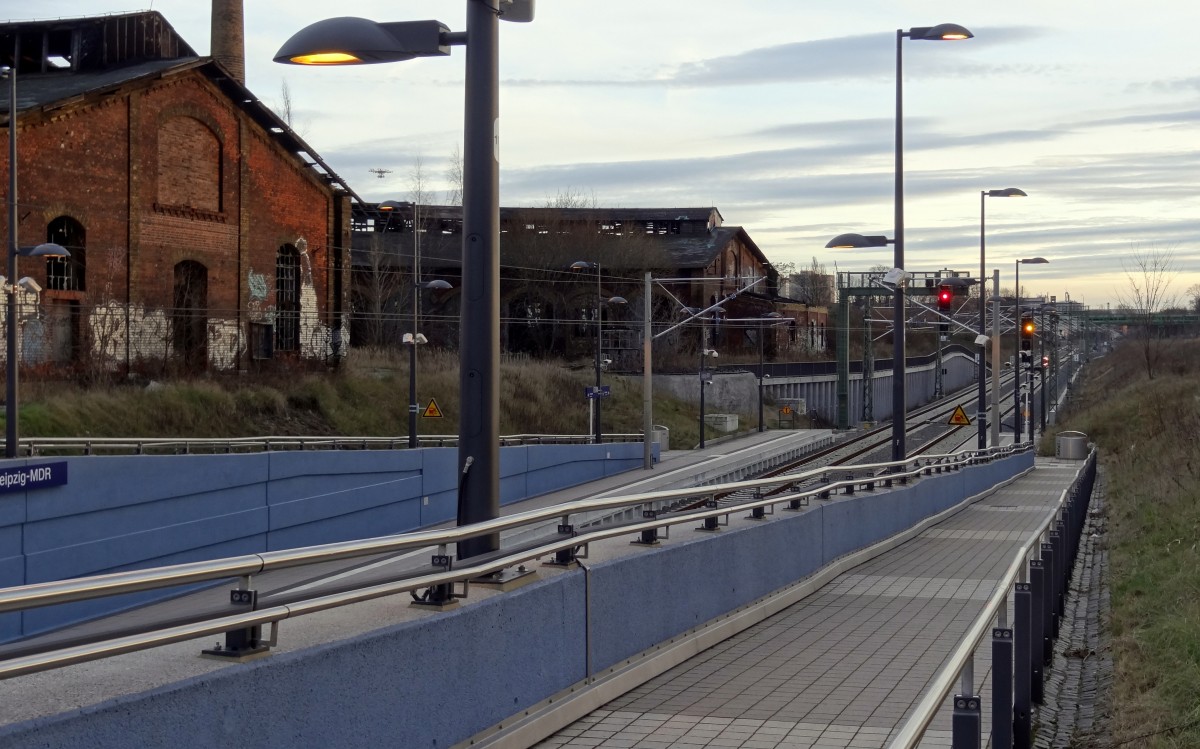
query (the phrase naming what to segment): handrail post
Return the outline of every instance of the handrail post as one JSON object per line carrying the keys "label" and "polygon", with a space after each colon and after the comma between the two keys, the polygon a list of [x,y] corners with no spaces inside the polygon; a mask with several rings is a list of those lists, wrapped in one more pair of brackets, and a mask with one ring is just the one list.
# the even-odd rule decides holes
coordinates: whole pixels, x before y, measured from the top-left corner
{"label": "handrail post", "polygon": [[1014,657],[1013,732],[1012,736],[1014,749],[1030,749],[1032,725],[1031,719],[1032,657],[1031,647],[1032,619],[1031,615],[1032,599],[1032,585],[1028,582],[1019,582],[1015,584],[1014,601]]}
{"label": "handrail post", "polygon": [[954,699],[954,706],[952,718],[952,749],[980,749],[982,732],[980,698],[972,695],[956,695]]}
{"label": "handrail post", "polygon": [[1030,620],[1031,668],[1031,698],[1034,703],[1042,704],[1044,699],[1043,678],[1044,651],[1047,643],[1046,616],[1046,565],[1040,558],[1029,561],[1029,574],[1031,594]]}
{"label": "handrail post", "polygon": [[992,630],[992,744],[993,749],[1010,749],[1013,745],[1013,673],[1014,629],[1002,625]]}

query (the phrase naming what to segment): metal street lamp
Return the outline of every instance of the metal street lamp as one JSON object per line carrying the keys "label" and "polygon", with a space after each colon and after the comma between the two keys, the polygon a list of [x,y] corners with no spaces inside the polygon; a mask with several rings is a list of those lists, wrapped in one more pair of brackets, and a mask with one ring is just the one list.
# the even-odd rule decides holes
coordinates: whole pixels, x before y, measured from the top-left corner
{"label": "metal street lamp", "polygon": [[595,269],[596,273],[596,310],[595,390],[592,395],[592,405],[591,412],[593,421],[592,428],[594,442],[599,445],[602,441],[601,405],[604,395],[602,388],[602,371],[603,367],[602,338],[603,304],[626,304],[627,300],[622,296],[603,297],[601,287],[601,266],[599,262],[576,261],[569,266],[570,270],[578,272],[586,270]]}
{"label": "metal street lamp", "polygon": [[700,431],[699,444],[700,450],[705,448],[706,425],[705,420],[705,387],[712,384],[712,380],[706,377],[705,363],[708,357],[717,358],[719,353],[715,350],[707,348],[707,329],[702,326],[702,344],[700,350],[699,371],[698,369],[700,390],[699,395],[700,399],[699,404],[700,413],[699,426]]}
{"label": "metal street lamp", "polygon": [[[894,181],[894,268],[904,271],[903,135],[903,89],[902,42],[906,37],[912,40],[941,41],[972,39],[973,34],[964,27],[949,22],[930,27],[914,27],[906,31],[899,28],[896,32],[895,158]],[[894,336],[893,370],[892,461],[900,461],[906,459],[905,438],[905,415],[906,409],[905,384],[906,365],[905,354],[905,311],[904,284],[896,283],[894,289],[894,307],[893,314]],[[831,245],[826,246],[881,246],[887,242],[884,237],[868,237],[863,239],[885,240],[866,245]]]}
{"label": "metal street lamp", "polygon": [[[896,71],[894,171],[894,267],[904,270],[903,117],[903,88],[902,57],[903,39],[937,41],[965,40],[973,37],[972,33],[964,27],[949,22],[929,27],[914,27],[907,31],[896,29]],[[893,413],[892,460],[898,461],[906,459],[905,438],[905,416],[906,412],[905,383],[906,366],[905,341],[905,305],[903,284],[897,282],[894,293]]]}
{"label": "metal street lamp", "polygon": [[418,430],[417,425],[419,408],[416,396],[416,353],[417,345],[427,343],[428,339],[422,334],[418,332],[418,313],[421,303],[421,292],[425,289],[447,290],[453,288],[451,284],[444,280],[437,279],[426,282],[413,282],[414,296],[413,319],[412,333],[403,334],[402,343],[409,344],[409,406],[408,410],[409,424],[409,437],[408,442],[409,448],[414,449],[418,447]]}
{"label": "metal street lamp", "polygon": [[[776,320],[783,316],[777,312],[771,312],[766,314],[764,318],[760,318],[759,323],[759,360],[758,393],[758,430],[761,434],[765,429],[764,420],[763,383],[764,377],[769,377],[769,375],[765,375],[764,346],[764,336],[765,332],[764,321],[769,319]],[[772,328],[777,323],[773,323]]]}
{"label": "metal street lamp", "polygon": [[[498,37],[498,20],[529,22],[534,16],[534,0],[467,0],[466,32],[451,32],[438,21],[380,23],[360,18],[335,18],[317,22],[299,31],[283,44],[274,58],[275,62],[316,65],[360,64],[405,61],[416,57],[449,55],[451,46],[467,46],[465,79],[463,221],[463,267],[460,360],[461,404],[458,445],[459,503],[457,521],[461,527],[499,517],[499,292]],[[460,560],[499,549],[499,533],[491,533],[458,542],[457,549]]]}
{"label": "metal street lamp", "polygon": [[[986,264],[985,259],[985,197],[1027,197],[1026,192],[1012,187],[998,190],[981,191],[980,212],[980,309],[979,313],[980,335],[986,335],[986,307],[984,303],[985,295]],[[978,448],[982,450],[987,447],[986,404],[986,352],[981,349],[978,382],[977,420],[978,424]],[[993,361],[993,367],[998,366],[998,362]]]}
{"label": "metal street lamp", "polygon": [[[1050,262],[1042,257],[1015,260],[1015,285],[1016,283],[1014,314],[1014,339],[1015,343],[1014,354],[1015,363],[1014,396],[1015,411],[1014,416],[1014,444],[1021,442],[1022,426],[1020,372],[1021,329],[1020,306],[1021,288],[1019,282],[1019,268],[1021,264],[1044,264]],[[1032,400],[1032,390],[1029,396]]]}
{"label": "metal street lamp", "polygon": [[32,247],[18,247],[18,178],[16,121],[17,117],[17,76],[15,67],[0,68],[0,76],[9,80],[8,143],[9,184],[8,189],[8,261],[7,265],[8,281],[5,285],[8,296],[7,304],[6,369],[6,404],[5,408],[6,426],[5,458],[18,458],[19,448],[18,378],[19,374],[18,349],[18,308],[17,295],[22,284],[18,282],[18,257],[70,257],[69,251],[58,244],[49,242]]}

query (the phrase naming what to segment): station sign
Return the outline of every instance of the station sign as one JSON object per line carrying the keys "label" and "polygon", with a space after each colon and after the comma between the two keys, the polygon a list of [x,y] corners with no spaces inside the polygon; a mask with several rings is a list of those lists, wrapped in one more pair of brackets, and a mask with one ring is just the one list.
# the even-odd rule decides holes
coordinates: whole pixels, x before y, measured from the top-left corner
{"label": "station sign", "polygon": [[30,465],[0,469],[0,494],[41,489],[64,485],[68,484],[68,461],[60,461],[59,462]]}

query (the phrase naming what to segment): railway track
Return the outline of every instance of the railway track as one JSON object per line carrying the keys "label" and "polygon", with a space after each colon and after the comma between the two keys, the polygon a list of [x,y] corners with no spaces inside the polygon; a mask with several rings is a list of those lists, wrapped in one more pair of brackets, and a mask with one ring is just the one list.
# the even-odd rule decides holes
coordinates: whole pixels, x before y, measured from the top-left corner
{"label": "railway track", "polygon": [[[734,507],[739,504],[774,495],[803,491],[833,480],[836,469],[861,461],[868,464],[890,460],[892,428],[889,422],[829,447],[800,457],[796,460],[757,475],[752,478],[769,478],[810,472],[817,468],[828,467],[831,472],[819,478],[809,478],[790,485],[780,486],[766,493],[743,490],[715,494],[706,499],[682,503],[669,511],[684,512],[714,507]],[[958,426],[950,426],[948,422],[955,409],[960,406],[969,413],[973,412],[977,399],[973,385],[908,413],[906,420],[906,438],[914,439],[906,453],[909,458],[932,452],[937,447],[943,448],[940,452],[953,452],[977,440],[977,433],[974,427],[968,429]],[[1010,397],[1013,378],[1010,373],[1001,380],[1000,419],[1012,414],[1013,408]],[[878,460],[871,459],[874,453],[879,453]]]}

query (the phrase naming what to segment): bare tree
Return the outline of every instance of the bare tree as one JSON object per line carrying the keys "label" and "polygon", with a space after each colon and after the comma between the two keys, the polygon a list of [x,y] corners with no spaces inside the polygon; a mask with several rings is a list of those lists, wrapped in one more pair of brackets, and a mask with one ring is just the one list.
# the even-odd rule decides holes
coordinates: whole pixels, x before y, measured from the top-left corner
{"label": "bare tree", "polygon": [[546,208],[566,209],[581,208],[597,209],[599,204],[594,192],[586,193],[571,187],[558,190],[555,196],[547,197],[545,204]]}
{"label": "bare tree", "polygon": [[289,85],[286,79],[283,79],[281,83],[281,110],[280,115],[289,128],[293,128],[293,101]]}
{"label": "bare tree", "polygon": [[834,301],[834,288],[833,277],[828,274],[824,265],[814,256],[809,267],[790,274],[792,280],[794,293],[796,297],[811,306],[820,307],[830,307]]}
{"label": "bare tree", "polygon": [[1196,312],[1200,312],[1200,283],[1190,285],[1185,293],[1189,299],[1189,310]]}
{"label": "bare tree", "polygon": [[447,205],[461,205],[463,198],[463,185],[464,181],[463,160],[460,146],[456,143],[450,157],[445,176],[451,187],[447,192]]}
{"label": "bare tree", "polygon": [[1118,298],[1122,305],[1129,308],[1132,316],[1140,322],[1134,326],[1134,333],[1141,344],[1148,377],[1153,380],[1160,353],[1160,341],[1166,328],[1161,321],[1155,319],[1162,311],[1177,305],[1177,296],[1170,294],[1170,286],[1177,271],[1173,250],[1154,247],[1144,249],[1134,244],[1130,257],[1123,264],[1129,286],[1125,292],[1117,291]]}

